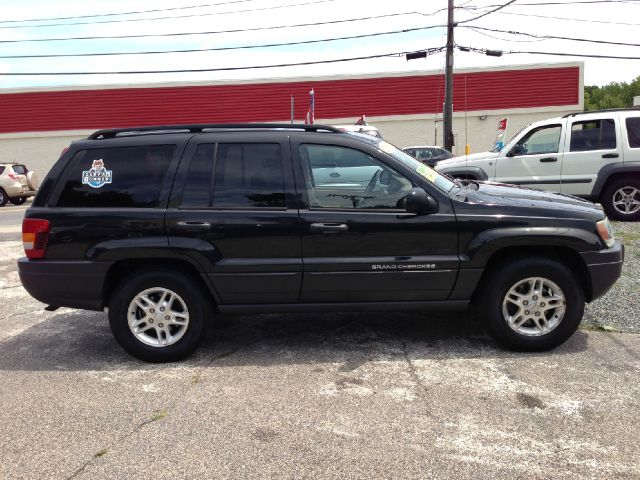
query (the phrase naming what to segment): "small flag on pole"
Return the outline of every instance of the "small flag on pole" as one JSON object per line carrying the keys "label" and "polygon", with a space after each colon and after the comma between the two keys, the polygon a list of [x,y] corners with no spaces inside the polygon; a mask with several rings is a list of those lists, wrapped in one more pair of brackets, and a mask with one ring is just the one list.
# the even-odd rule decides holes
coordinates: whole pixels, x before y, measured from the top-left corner
{"label": "small flag on pole", "polygon": [[305,119],[305,123],[308,124],[314,124],[314,112],[315,102],[314,95],[315,97],[314,91],[312,88],[309,92],[310,98],[310,106]]}

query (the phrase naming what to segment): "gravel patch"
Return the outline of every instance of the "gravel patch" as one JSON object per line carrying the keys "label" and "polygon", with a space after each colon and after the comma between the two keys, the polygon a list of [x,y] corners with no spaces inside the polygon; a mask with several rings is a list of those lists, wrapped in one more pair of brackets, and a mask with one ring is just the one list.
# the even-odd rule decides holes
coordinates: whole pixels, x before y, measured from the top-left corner
{"label": "gravel patch", "polygon": [[625,257],[622,275],[618,281],[606,295],[587,305],[581,328],[626,332],[640,333],[640,222],[612,222],[616,238],[625,244]]}

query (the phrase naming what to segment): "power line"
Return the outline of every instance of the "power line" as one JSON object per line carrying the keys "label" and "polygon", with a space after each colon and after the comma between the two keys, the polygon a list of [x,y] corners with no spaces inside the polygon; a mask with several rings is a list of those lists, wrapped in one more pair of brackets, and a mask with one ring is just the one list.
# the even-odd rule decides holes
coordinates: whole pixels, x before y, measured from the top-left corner
{"label": "power line", "polygon": [[511,0],[501,5],[495,6],[497,7],[493,9],[478,16],[474,17],[470,19],[464,20],[460,22],[457,22],[457,24],[467,23],[481,18],[504,8],[514,3],[517,0]]}
{"label": "power line", "polygon": [[[410,51],[397,52],[354,57],[313,61],[290,63],[263,65],[257,65],[237,67],[227,67],[196,69],[157,70],[119,71],[101,71],[47,72],[1,72],[0,76],[56,76],[79,75],[116,75],[141,74],[191,73],[206,72],[236,71],[254,69],[262,69],[312,65],[321,64],[327,64],[371,59],[387,57],[403,56],[409,53],[414,53],[415,49]],[[437,47],[421,50],[428,55],[442,51],[446,47]]]}
{"label": "power line", "polygon": [[130,52],[108,52],[86,53],[51,54],[27,55],[0,56],[0,59],[21,59],[44,58],[78,57],[97,56],[147,55],[152,54],[187,53],[234,50],[277,47],[318,43],[364,38],[411,32],[443,27],[443,25],[431,25],[433,26],[418,27],[400,30],[363,34],[348,36],[299,41],[252,45],[233,46],[227,47],[201,48],[154,51]]}
{"label": "power line", "polygon": [[535,39],[527,40],[520,40],[510,39],[494,36],[480,30],[479,27],[467,26],[462,26],[470,29],[476,33],[492,39],[509,42],[524,43],[539,42],[547,40],[546,38]]}
{"label": "power line", "polygon": [[514,15],[518,16],[539,18],[560,20],[592,23],[605,24],[621,25],[630,26],[640,26],[640,24],[635,23],[617,22],[599,20],[595,20],[578,18],[566,17],[552,16],[533,14],[528,14],[512,12],[499,12],[499,14],[508,15]]}
{"label": "power line", "polygon": [[401,16],[414,15],[425,15],[418,12],[413,11],[409,12],[396,13],[364,17],[328,21],[260,27],[197,32],[185,32],[150,34],[140,34],[109,36],[83,36],[79,37],[47,38],[24,39],[10,40],[0,40],[0,43],[16,43],[39,42],[64,41],[124,39],[137,38],[162,37],[185,36],[207,35],[248,32],[270,30],[291,28],[316,26],[354,22]]}
{"label": "power line", "polygon": [[457,45],[457,48],[462,51],[485,54],[491,56],[500,56],[508,54],[526,54],[545,55],[558,56],[575,57],[590,58],[611,59],[634,60],[640,60],[640,56],[614,56],[608,55],[588,54],[574,53],[539,51],[532,51],[498,50],[482,49],[473,47],[469,47]]}
{"label": "power line", "polygon": [[482,30],[515,35],[527,36],[543,40],[550,39],[554,39],[572,41],[614,45],[640,47],[640,43],[631,43],[599,40],[571,37],[548,35],[538,35],[525,32],[511,31],[473,26],[463,26],[475,30]]}
{"label": "power line", "polygon": [[81,25],[132,22],[149,21],[186,18],[241,13],[264,11],[293,7],[333,2],[337,0],[315,0],[302,3],[296,3],[281,5],[240,10],[206,13],[170,16],[156,17],[137,19],[123,19],[115,20],[93,21],[65,23],[67,22],[33,25],[16,25],[0,27],[0,29],[33,28],[48,27]]}
{"label": "power line", "polygon": [[232,0],[223,2],[188,6],[165,8],[159,9],[143,10],[123,12],[114,12],[99,14],[86,15],[63,17],[53,17],[29,19],[0,20],[0,24],[9,23],[35,22],[42,21],[48,21],[65,20],[89,18],[127,15],[158,12],[165,11],[172,11],[217,6],[229,4],[249,2],[253,0]]}
{"label": "power line", "polygon": [[[619,3],[627,3],[640,5],[640,0],[573,0],[562,2],[563,1],[549,2],[525,3],[520,2],[513,6],[517,7],[524,6],[539,6],[560,5],[583,4]],[[459,6],[455,8],[469,10],[480,10],[500,6],[496,4],[491,5],[477,6]]]}

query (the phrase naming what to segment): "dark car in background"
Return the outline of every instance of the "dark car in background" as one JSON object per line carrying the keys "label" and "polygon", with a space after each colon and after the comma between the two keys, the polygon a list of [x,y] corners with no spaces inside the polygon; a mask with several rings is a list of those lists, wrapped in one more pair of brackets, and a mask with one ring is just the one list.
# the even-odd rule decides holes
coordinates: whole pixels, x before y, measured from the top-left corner
{"label": "dark car in background", "polygon": [[413,146],[404,148],[401,150],[423,163],[433,167],[439,161],[455,157],[452,153],[444,148],[437,146]]}

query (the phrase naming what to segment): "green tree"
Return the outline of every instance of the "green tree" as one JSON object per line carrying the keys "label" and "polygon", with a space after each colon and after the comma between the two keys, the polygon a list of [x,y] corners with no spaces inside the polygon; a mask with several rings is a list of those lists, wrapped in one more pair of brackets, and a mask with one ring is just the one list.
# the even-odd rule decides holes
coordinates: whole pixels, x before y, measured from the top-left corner
{"label": "green tree", "polygon": [[585,111],[616,108],[624,108],[633,106],[633,96],[640,96],[640,76],[629,83],[623,82],[612,82],[605,86],[585,86],[584,93],[584,105]]}

